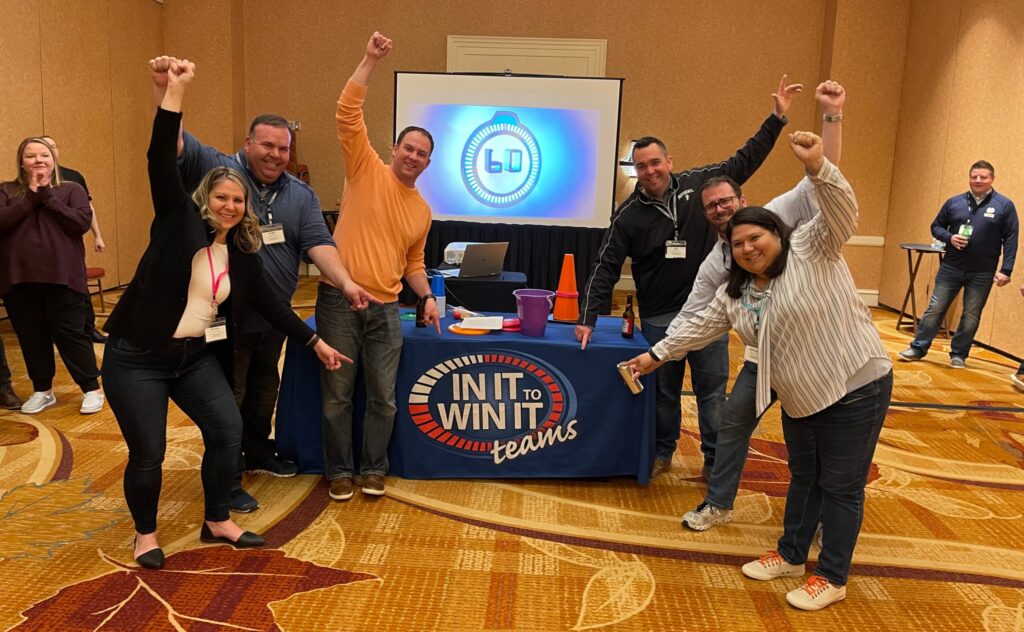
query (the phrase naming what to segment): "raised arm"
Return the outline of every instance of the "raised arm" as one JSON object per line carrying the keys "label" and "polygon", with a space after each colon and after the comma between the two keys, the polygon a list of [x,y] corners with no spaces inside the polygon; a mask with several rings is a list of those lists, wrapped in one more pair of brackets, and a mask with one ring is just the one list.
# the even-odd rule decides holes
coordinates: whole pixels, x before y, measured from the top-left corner
{"label": "raised arm", "polygon": [[[168,86],[168,71],[172,65],[181,63],[179,59],[169,56],[160,56],[148,61],[151,81],[153,85],[153,102],[154,108],[161,106]],[[177,146],[177,156],[181,156],[184,148],[183,131],[183,125],[179,124]]]}
{"label": "raised arm", "polygon": [[345,162],[346,176],[351,179],[362,169],[374,160],[381,160],[370,144],[364,117],[363,106],[369,80],[378,62],[389,53],[392,47],[392,41],[375,31],[367,43],[364,56],[341,93],[338,103],[336,116],[337,132]]}
{"label": "raised arm", "polygon": [[795,232],[792,241],[794,249],[807,247],[809,256],[814,256],[811,251],[832,259],[840,257],[843,246],[856,231],[858,222],[858,206],[852,189],[837,167],[831,164],[823,155],[821,138],[811,132],[796,132],[790,136],[790,146],[797,158],[803,162],[811,180],[815,186],[815,192],[821,212]]}
{"label": "raised arm", "polygon": [[159,215],[181,209],[189,197],[184,187],[177,163],[176,140],[181,121],[181,108],[187,84],[194,78],[195,65],[187,60],[181,60],[170,65],[167,71],[167,87],[154,119],[151,141],[147,156],[150,185],[155,212]]}
{"label": "raised arm", "polygon": [[758,169],[770,153],[781,132],[782,128],[788,121],[786,115],[795,95],[802,91],[802,84],[786,84],[787,76],[783,74],[776,92],[771,95],[774,101],[773,112],[762,124],[758,131],[731,157],[719,163],[705,167],[708,176],[728,175],[741,184],[745,183]]}
{"label": "raised arm", "polygon": [[815,99],[823,113],[822,136],[825,157],[836,166],[840,164],[842,149],[842,123],[843,109],[846,98],[846,90],[836,81],[827,80],[818,85],[815,92]]}

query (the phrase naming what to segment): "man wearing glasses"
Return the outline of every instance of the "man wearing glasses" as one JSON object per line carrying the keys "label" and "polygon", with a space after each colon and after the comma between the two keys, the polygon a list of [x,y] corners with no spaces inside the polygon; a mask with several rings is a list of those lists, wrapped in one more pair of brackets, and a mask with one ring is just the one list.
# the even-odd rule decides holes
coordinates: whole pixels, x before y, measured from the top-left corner
{"label": "man wearing glasses", "polygon": [[[673,174],[672,159],[662,141],[650,136],[637,140],[633,153],[638,182],[635,192],[614,211],[589,279],[584,286],[581,313],[575,332],[583,350],[591,339],[598,314],[608,311],[612,292],[626,257],[631,257],[644,338],[653,345],[665,337],[667,328],[689,295],[699,267],[716,237],[704,214],[698,191],[705,181],[716,176],[728,176],[741,184],[751,177],[771,151],[786,120],[785,115],[793,96],[803,88],[800,84],[787,85],[783,75],[776,93],[774,110],[759,129],[735,155],[721,162]],[[715,460],[715,434],[729,372],[727,335],[701,351],[688,355],[698,407],[698,420],[704,464],[702,474],[709,472]],[[680,396],[685,369],[684,361],[668,362],[657,370],[655,462],[651,474],[652,479],[669,470],[680,432],[681,412]]]}
{"label": "man wearing glasses", "polygon": [[[708,486],[704,501],[683,516],[683,524],[693,530],[704,531],[717,524],[729,522],[741,475],[746,459],[750,438],[760,419],[756,413],[755,398],[757,375],[757,348],[746,347],[743,365],[718,421],[714,463],[709,476],[705,476]],[[702,264],[688,299],[668,328],[669,333],[703,310],[713,299],[718,289],[727,279],[731,262],[731,246],[725,239],[726,228],[735,213],[748,204],[738,184],[727,176],[709,178],[699,192],[707,220],[718,233],[718,241]],[[825,157],[838,166],[841,157],[842,111],[846,96],[844,88],[834,81],[825,81],[816,88],[815,97],[823,112],[822,135]],[[797,186],[765,205],[791,227],[801,224],[818,213],[813,183],[805,176]]]}

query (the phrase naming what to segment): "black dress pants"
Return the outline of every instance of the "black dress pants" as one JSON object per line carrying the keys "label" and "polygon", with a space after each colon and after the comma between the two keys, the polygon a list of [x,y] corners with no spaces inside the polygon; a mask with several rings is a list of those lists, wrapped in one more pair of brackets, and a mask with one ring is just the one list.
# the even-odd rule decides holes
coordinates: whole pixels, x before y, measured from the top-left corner
{"label": "black dress pants", "polygon": [[19,342],[34,391],[47,391],[51,389],[56,370],[53,349],[54,343],[71,377],[84,393],[99,388],[99,372],[92,344],[84,332],[85,312],[82,295],[63,285],[40,283],[20,283],[13,286],[3,299]]}

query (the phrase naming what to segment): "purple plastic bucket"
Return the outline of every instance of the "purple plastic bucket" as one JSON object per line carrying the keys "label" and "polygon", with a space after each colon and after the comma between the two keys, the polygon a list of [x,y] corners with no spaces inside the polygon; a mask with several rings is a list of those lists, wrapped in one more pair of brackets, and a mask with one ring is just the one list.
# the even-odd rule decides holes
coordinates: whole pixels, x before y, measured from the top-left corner
{"label": "purple plastic bucket", "polygon": [[548,290],[534,289],[518,289],[513,292],[517,302],[517,310],[520,321],[520,331],[523,335],[535,337],[543,336],[549,315],[551,311],[554,292]]}

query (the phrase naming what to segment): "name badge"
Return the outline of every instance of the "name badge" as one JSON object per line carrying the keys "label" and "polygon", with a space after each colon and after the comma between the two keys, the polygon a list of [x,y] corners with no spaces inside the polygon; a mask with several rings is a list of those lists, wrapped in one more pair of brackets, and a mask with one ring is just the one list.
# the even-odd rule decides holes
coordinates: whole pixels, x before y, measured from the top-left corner
{"label": "name badge", "polygon": [[665,259],[686,259],[686,240],[667,240],[666,242]]}
{"label": "name badge", "polygon": [[219,317],[214,319],[204,332],[205,342],[210,343],[227,339],[227,325],[225,317]]}
{"label": "name badge", "polygon": [[280,243],[284,243],[286,239],[283,225],[279,223],[273,223],[275,224],[261,225],[260,228],[264,244],[269,245]]}

